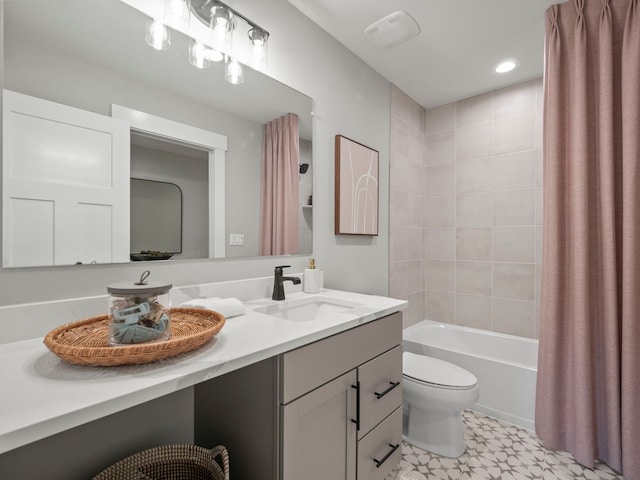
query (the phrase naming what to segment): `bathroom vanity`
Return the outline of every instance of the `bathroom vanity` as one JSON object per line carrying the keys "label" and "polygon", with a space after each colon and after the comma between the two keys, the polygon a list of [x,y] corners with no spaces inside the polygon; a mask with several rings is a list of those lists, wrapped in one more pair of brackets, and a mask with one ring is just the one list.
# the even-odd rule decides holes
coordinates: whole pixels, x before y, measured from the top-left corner
{"label": "bathroom vanity", "polygon": [[[397,313],[279,356],[280,392],[281,478],[286,479],[310,478],[308,471],[325,472],[326,478],[357,478],[372,480],[382,479],[400,459],[402,388],[401,315]],[[355,396],[355,402],[349,400]]]}
{"label": "bathroom vanity", "polygon": [[[119,367],[80,367],[67,364],[46,350],[40,338],[0,345],[0,375],[4,382],[0,403],[0,470],[10,478],[29,478],[39,471],[32,458],[51,459],[56,468],[39,467],[50,478],[88,478],[120,458],[157,444],[191,442],[208,447],[223,443],[230,451],[232,477],[258,479],[382,479],[399,462],[401,450],[401,311],[407,302],[381,297],[325,290],[318,297],[300,292],[288,294],[285,303],[264,299],[248,301],[245,315],[231,318],[211,343],[196,351],[154,364]],[[292,319],[268,309],[291,304]],[[309,320],[292,315],[299,305],[315,316]],[[315,315],[308,307],[317,306]],[[183,430],[174,437],[173,430]]]}
{"label": "bathroom vanity", "polygon": [[[228,448],[246,458],[257,458],[258,462],[242,462],[234,473],[243,478],[279,478],[283,480],[310,479],[352,479],[381,480],[400,461],[402,429],[402,378],[401,313],[395,313],[284,353],[215,382],[209,382],[197,386],[195,396],[196,416],[195,443],[206,445],[214,443],[220,432],[228,432],[225,440]],[[210,409],[211,400],[220,396],[225,398],[223,412]],[[257,392],[248,392],[247,385],[261,385]],[[251,430],[255,431],[248,439],[246,433]]]}

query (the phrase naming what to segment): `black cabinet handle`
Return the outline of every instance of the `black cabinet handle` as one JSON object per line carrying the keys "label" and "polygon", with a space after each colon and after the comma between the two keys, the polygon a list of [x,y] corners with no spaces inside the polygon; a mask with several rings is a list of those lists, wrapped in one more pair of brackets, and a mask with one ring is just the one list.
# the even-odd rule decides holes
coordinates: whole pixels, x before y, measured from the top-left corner
{"label": "black cabinet handle", "polygon": [[351,385],[352,388],[356,389],[356,419],[351,419],[351,422],[356,424],[356,428],[358,432],[360,429],[360,382],[358,381],[357,380],[356,385]]}
{"label": "black cabinet handle", "polygon": [[389,447],[391,447],[391,449],[381,460],[373,459],[376,464],[376,468],[379,468],[395,451],[399,448],[399,444],[389,444]]}
{"label": "black cabinet handle", "polygon": [[381,398],[398,386],[400,385],[400,382],[394,382],[390,381],[389,383],[390,385],[387,389],[380,393],[376,392],[373,393],[375,394],[377,399]]}

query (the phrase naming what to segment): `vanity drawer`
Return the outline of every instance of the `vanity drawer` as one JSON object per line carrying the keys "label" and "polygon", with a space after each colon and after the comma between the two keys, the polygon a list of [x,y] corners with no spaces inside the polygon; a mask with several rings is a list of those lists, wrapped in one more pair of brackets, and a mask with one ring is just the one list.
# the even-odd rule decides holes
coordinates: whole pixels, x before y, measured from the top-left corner
{"label": "vanity drawer", "polygon": [[358,442],[357,466],[358,472],[358,478],[370,480],[383,480],[394,467],[398,465],[401,459],[402,451],[402,407],[398,407],[394,412],[368,434]]}
{"label": "vanity drawer", "polygon": [[401,344],[402,340],[402,314],[398,312],[346,331],[286,353],[279,356],[281,381],[280,403],[285,404],[345,373],[359,366],[373,358]]}
{"label": "vanity drawer", "polygon": [[399,345],[391,350],[373,359],[358,368],[358,378],[360,385],[360,406],[361,424],[359,432],[359,439],[365,435],[383,419],[402,404],[402,346]]}

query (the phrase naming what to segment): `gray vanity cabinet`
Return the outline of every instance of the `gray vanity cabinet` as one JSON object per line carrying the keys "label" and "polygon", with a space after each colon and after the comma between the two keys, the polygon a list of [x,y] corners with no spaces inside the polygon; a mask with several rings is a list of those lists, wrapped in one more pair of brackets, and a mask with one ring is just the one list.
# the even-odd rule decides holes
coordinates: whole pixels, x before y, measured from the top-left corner
{"label": "gray vanity cabinet", "polygon": [[334,380],[281,407],[281,443],[282,447],[281,470],[281,479],[286,480],[292,479],[319,480],[332,479],[339,480],[356,480],[356,425],[348,420],[355,416],[355,405],[352,385],[356,385],[357,377],[356,371],[351,371]]}
{"label": "gray vanity cabinet", "polygon": [[232,478],[258,480],[383,480],[392,468],[399,463],[401,454],[402,402],[401,378],[402,374],[402,313],[395,313],[347,330],[197,385],[194,392],[195,441],[201,445],[224,444],[230,452]]}
{"label": "gray vanity cabinet", "polygon": [[361,427],[359,431],[357,471],[359,479],[374,480],[383,480],[392,468],[399,463],[401,458],[402,416],[402,346],[399,345],[375,358],[358,368],[358,375],[361,391],[360,395]]}
{"label": "gray vanity cabinet", "polygon": [[283,354],[279,358],[280,384],[280,480],[346,479],[381,480],[399,462],[401,453],[402,403],[401,380],[401,314],[397,313]]}

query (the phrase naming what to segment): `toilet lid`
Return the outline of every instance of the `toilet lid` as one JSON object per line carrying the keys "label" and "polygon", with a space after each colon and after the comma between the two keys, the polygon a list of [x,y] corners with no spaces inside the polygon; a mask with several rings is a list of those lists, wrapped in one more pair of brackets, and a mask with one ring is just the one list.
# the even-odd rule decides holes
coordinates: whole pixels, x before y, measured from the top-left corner
{"label": "toilet lid", "polygon": [[476,377],[471,373],[460,367],[445,361],[423,355],[419,355],[409,352],[403,352],[403,376],[419,382],[432,384],[438,386],[461,389],[474,387],[477,383]]}

